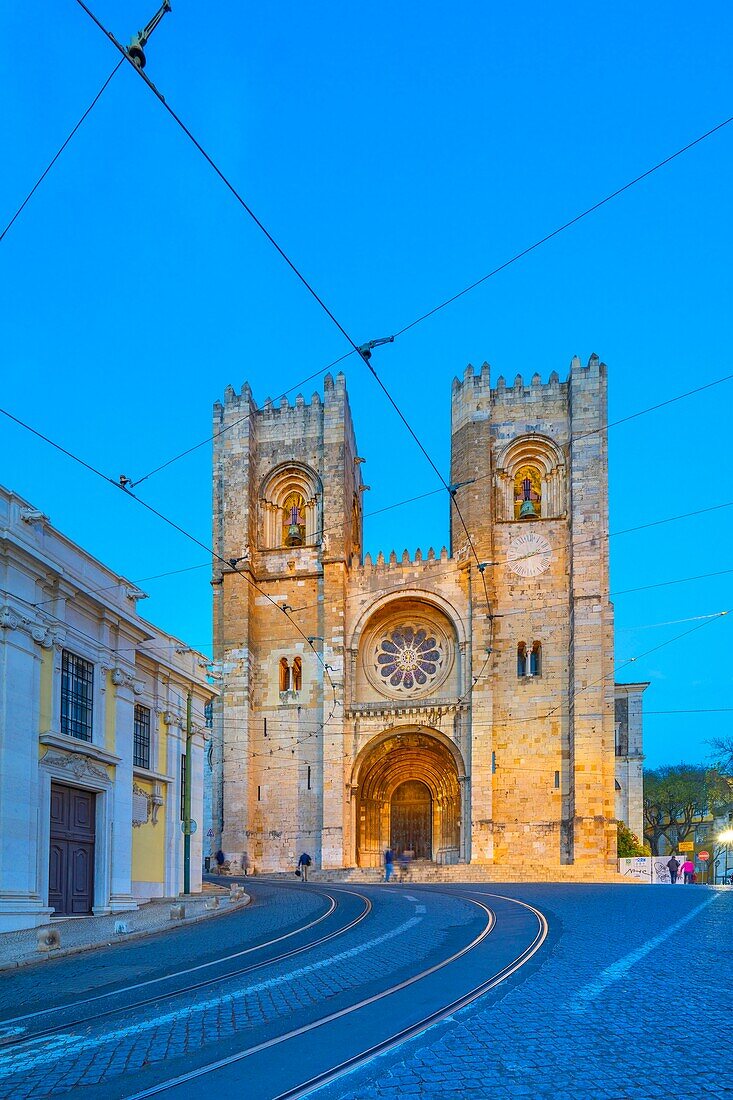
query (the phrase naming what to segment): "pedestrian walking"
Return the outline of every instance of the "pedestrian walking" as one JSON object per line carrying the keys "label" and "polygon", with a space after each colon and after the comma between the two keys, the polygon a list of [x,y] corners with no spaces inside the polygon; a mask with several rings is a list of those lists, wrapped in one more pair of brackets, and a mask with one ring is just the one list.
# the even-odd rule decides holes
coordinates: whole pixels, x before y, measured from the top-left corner
{"label": "pedestrian walking", "polygon": [[298,862],[298,868],[302,882],[308,882],[308,869],[313,861],[307,852],[303,852],[300,856]]}
{"label": "pedestrian walking", "polygon": [[684,877],[684,884],[694,884],[695,865],[688,857],[680,868]]}
{"label": "pedestrian walking", "polygon": [[220,871],[222,866],[225,861],[225,857],[223,852],[220,848],[215,855],[215,860],[218,868]]}
{"label": "pedestrian walking", "polygon": [[242,865],[243,874],[246,878],[249,874],[250,862],[249,857],[247,852],[244,852],[242,856]]}
{"label": "pedestrian walking", "polygon": [[394,868],[394,855],[391,848],[387,848],[384,854],[385,874],[385,882],[389,882],[391,878]]}
{"label": "pedestrian walking", "polygon": [[412,852],[406,849],[401,852],[399,859],[399,868],[400,882],[404,882],[409,877],[410,863]]}
{"label": "pedestrian walking", "polygon": [[672,885],[676,884],[680,864],[674,853],[668,861],[666,865],[670,874],[670,881]]}

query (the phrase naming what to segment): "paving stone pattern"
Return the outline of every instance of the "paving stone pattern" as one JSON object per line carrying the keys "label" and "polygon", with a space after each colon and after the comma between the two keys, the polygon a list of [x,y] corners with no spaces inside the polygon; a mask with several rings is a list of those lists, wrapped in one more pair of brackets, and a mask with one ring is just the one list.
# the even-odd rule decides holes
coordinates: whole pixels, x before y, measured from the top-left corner
{"label": "paving stone pattern", "polygon": [[165,934],[127,942],[120,938],[109,946],[97,947],[85,954],[67,958],[46,957],[21,969],[6,971],[0,975],[0,1018],[49,1004],[49,989],[54,1003],[102,990],[111,983],[140,981],[166,973],[175,966],[193,965],[278,935],[320,915],[328,905],[323,897],[296,889],[278,891],[276,905],[271,904],[272,890],[265,887],[252,888],[252,902],[243,910],[231,913],[217,913],[202,923],[170,928]]}
{"label": "paving stone pattern", "polygon": [[513,886],[504,893],[530,902],[551,917],[554,941],[544,962],[528,977],[455,1014],[454,1018],[332,1085],[310,1094],[318,1100],[390,1100],[398,1098],[470,1097],[485,1100],[545,1100],[637,1100],[733,1096],[733,890],[693,887]]}
{"label": "paving stone pattern", "polygon": [[194,1054],[238,1036],[242,1045],[262,1041],[268,1025],[279,1024],[296,1012],[314,1018],[370,991],[386,977],[406,976],[434,954],[463,925],[462,942],[470,942],[482,920],[475,906],[459,898],[440,898],[418,917],[415,905],[399,894],[386,893],[383,904],[371,914],[366,932],[358,928],[302,956],[263,968],[245,981],[234,979],[136,1012],[133,1019],[122,1014],[57,1035],[0,1052],[0,1097],[24,1098],[47,1096],[51,1085],[56,1093],[84,1086],[94,1086],[152,1063]]}

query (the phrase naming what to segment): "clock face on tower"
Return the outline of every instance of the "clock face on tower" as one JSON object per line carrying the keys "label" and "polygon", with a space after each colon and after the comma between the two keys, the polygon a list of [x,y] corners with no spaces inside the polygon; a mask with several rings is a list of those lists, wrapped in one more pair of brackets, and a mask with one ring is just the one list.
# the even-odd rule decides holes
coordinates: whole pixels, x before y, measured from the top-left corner
{"label": "clock face on tower", "polygon": [[552,554],[551,546],[545,537],[535,532],[529,531],[512,540],[509,546],[507,554],[507,563],[510,570],[519,576],[527,578],[539,576],[549,568]]}

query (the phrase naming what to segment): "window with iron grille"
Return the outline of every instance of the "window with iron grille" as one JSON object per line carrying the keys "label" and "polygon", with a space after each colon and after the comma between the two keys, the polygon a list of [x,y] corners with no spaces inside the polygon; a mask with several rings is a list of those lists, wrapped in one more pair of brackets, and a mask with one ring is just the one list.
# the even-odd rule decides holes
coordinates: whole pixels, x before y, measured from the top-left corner
{"label": "window with iron grille", "polygon": [[133,764],[137,767],[149,769],[150,765],[151,721],[151,713],[149,709],[136,703],[134,713],[134,739]]}
{"label": "window with iron grille", "polygon": [[92,738],[93,688],[94,667],[92,663],[68,651],[62,650],[61,702],[61,733],[89,742]]}

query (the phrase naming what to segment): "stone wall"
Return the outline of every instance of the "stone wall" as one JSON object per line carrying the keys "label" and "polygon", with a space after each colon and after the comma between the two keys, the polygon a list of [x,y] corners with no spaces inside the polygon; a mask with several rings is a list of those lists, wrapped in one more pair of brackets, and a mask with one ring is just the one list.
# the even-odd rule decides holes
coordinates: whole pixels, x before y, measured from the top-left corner
{"label": "stone wall", "polygon": [[[461,790],[460,859],[512,868],[573,867],[582,875],[606,874],[615,867],[613,667],[613,617],[608,595],[608,529],[605,368],[594,355],[585,367],[575,358],[566,383],[557,378],[491,382],[489,366],[468,369],[452,388],[451,549],[382,554],[362,561],[360,467],[343,376],[325,379],[324,396],[256,408],[247,385],[215,408],[214,507],[214,541],[220,558],[214,561],[215,646],[224,677],[218,720],[224,749],[217,781],[222,800],[221,845],[235,866],[246,855],[259,870],[285,869],[304,848],[326,869],[359,862],[360,790],[371,750],[383,743],[414,746],[430,736],[453,756]],[[408,692],[379,679],[379,649],[399,622],[414,623],[439,646],[441,674]],[[308,520],[305,546],[268,546],[279,519],[267,490],[277,472],[312,480],[318,523]],[[536,466],[539,486],[531,520],[515,519],[523,462]],[[282,691],[277,670],[298,658],[303,671],[297,690]],[[390,820],[381,814],[380,836],[369,841],[372,860]],[[519,645],[535,655],[518,676]],[[529,533],[533,550],[522,550]]]}

